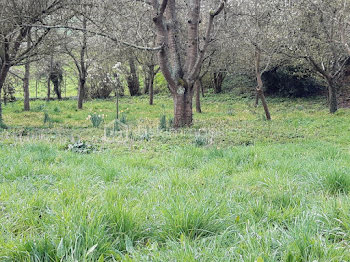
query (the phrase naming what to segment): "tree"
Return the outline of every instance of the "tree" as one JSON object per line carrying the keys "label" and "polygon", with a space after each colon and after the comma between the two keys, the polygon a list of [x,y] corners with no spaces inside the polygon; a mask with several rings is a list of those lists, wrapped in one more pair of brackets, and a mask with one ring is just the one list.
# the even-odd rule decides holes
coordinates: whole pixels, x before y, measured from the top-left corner
{"label": "tree", "polygon": [[306,60],[314,71],[318,73],[328,86],[328,93],[329,109],[330,113],[334,113],[338,110],[337,95],[337,81],[349,59],[350,53],[346,53],[347,40],[347,36],[342,23],[344,17],[344,7],[345,1],[338,1],[326,0],[313,2],[304,0],[291,5],[288,19],[292,26],[286,28],[289,39],[286,45],[291,56],[297,58]]}
{"label": "tree", "polygon": [[[30,0],[26,1],[16,0],[11,1],[1,1],[0,6],[0,17],[2,24],[0,31],[0,94],[10,69],[12,66],[17,65],[29,58],[36,55],[35,51],[39,45],[49,33],[50,29],[39,29],[32,30],[32,26],[35,23],[45,24],[47,18],[51,18],[51,20],[55,20],[53,16],[58,11],[63,8],[64,0]],[[22,44],[25,42],[30,30],[35,31],[31,34],[35,36],[30,46],[23,48]],[[0,122],[2,122],[2,115],[1,96],[0,99]]]}
{"label": "tree", "polygon": [[218,8],[214,11],[209,11],[209,18],[207,24],[207,28],[202,47],[203,48],[199,48],[200,44],[199,39],[200,38],[199,29],[201,8],[202,4],[200,0],[190,1],[186,7],[187,15],[187,21],[185,27],[187,31],[185,57],[182,53],[180,38],[181,34],[179,26],[180,22],[178,17],[179,9],[179,1],[173,0],[162,0],[161,4],[158,0],[153,0],[152,3],[155,15],[153,20],[157,29],[157,41],[161,49],[158,54],[159,62],[161,70],[167,82],[174,101],[174,128],[192,125],[192,102],[194,91],[194,85],[198,78],[206,51],[211,40],[213,25],[215,17],[220,14],[224,8],[226,1],[221,1]]}

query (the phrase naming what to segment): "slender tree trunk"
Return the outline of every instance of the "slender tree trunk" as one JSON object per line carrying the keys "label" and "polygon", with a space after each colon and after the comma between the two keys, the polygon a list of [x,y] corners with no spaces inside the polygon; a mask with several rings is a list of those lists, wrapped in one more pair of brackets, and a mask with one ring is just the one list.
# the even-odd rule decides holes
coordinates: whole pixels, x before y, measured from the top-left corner
{"label": "slender tree trunk", "polygon": [[154,82],[155,72],[153,64],[149,69],[150,70],[149,75],[149,104],[152,105],[153,105],[154,95]]}
{"label": "slender tree trunk", "polygon": [[[85,96],[85,86],[87,74],[87,70],[85,60],[86,51],[87,47],[87,32],[85,31],[83,32],[83,36],[82,47],[80,53],[80,66],[79,81],[78,100],[78,109],[83,109],[83,103]],[[83,28],[86,29],[87,27],[87,20],[85,16],[83,16]]]}
{"label": "slender tree trunk", "polygon": [[336,88],[333,79],[328,79],[328,85],[329,101],[329,105],[330,113],[334,113],[336,112],[338,108],[336,92]]}
{"label": "slender tree trunk", "polygon": [[83,109],[83,104],[85,93],[85,86],[86,80],[84,76],[82,76],[81,78],[80,76],[79,83],[78,100],[78,109]]}
{"label": "slender tree trunk", "polygon": [[258,98],[259,96],[262,103],[265,113],[266,117],[267,120],[271,120],[271,117],[267,103],[262,89],[261,88],[257,88],[257,90]]}
{"label": "slender tree trunk", "polygon": [[149,104],[152,105],[154,104],[153,100],[154,102],[154,79],[153,77],[149,83]]}
{"label": "slender tree trunk", "polygon": [[257,95],[260,99],[262,103],[265,112],[266,118],[267,120],[271,120],[271,116],[269,110],[264,94],[263,90],[263,86],[262,77],[261,78],[262,73],[260,71],[260,65],[261,53],[260,49],[256,48],[255,57],[256,62],[255,65],[256,76],[258,85],[256,89],[257,91]]}
{"label": "slender tree trunk", "polygon": [[196,100],[196,112],[198,113],[202,113],[201,106],[200,97],[202,86],[201,80],[199,78],[195,83]]}
{"label": "slender tree trunk", "polygon": [[50,70],[47,83],[47,101],[50,101],[51,85],[51,77],[50,77],[52,72],[53,62],[53,54],[51,54],[50,61]]}
{"label": "slender tree trunk", "polygon": [[130,74],[127,80],[130,93],[131,96],[136,96],[140,95],[140,91],[139,80],[137,74],[135,63],[134,59],[131,57],[129,58]]}
{"label": "slender tree trunk", "polygon": [[[30,70],[30,61],[28,58],[25,64],[25,71],[23,83],[24,101],[24,111],[30,111],[30,93],[29,88]],[[28,33],[27,36],[27,49],[29,50],[31,46],[31,42],[30,33]]]}
{"label": "slender tree trunk", "polygon": [[259,96],[258,92],[256,92],[255,99],[255,107],[258,107],[259,103]]}
{"label": "slender tree trunk", "polygon": [[24,100],[24,111],[30,111],[30,97],[29,86],[30,68],[30,63],[28,62],[26,62],[25,67],[25,72],[23,84]]}
{"label": "slender tree trunk", "polygon": [[147,94],[149,93],[150,81],[150,75],[148,70],[149,70],[148,66],[145,66],[144,69],[144,85],[143,94]]}
{"label": "slender tree trunk", "polygon": [[221,72],[216,72],[218,73],[214,73],[213,81],[214,83],[214,92],[217,94],[222,92],[222,85],[225,78],[225,73]]}

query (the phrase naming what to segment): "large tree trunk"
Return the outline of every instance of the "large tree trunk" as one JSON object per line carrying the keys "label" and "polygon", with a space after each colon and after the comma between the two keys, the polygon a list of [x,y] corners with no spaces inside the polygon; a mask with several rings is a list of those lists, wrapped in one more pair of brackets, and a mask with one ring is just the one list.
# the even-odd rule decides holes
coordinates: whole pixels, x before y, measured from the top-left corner
{"label": "large tree trunk", "polygon": [[191,126],[192,124],[193,117],[192,108],[193,92],[191,92],[187,90],[183,93],[177,93],[173,95],[174,103],[174,127],[177,128],[187,126]]}
{"label": "large tree trunk", "polygon": [[134,59],[131,56],[129,59],[130,73],[127,79],[129,90],[131,96],[136,96],[140,95],[140,91],[139,80],[137,74],[135,63]]}
{"label": "large tree trunk", "polygon": [[328,83],[329,101],[329,107],[330,113],[335,113],[337,111],[338,107],[336,93],[336,87],[334,83],[333,79],[328,79]]}
{"label": "large tree trunk", "polygon": [[[30,111],[30,94],[29,87],[30,69],[30,62],[28,58],[25,64],[25,72],[23,82],[24,101],[24,111]],[[30,33],[28,33],[27,38],[27,49],[30,49],[31,43]]]}
{"label": "large tree trunk", "polygon": [[224,80],[226,76],[226,74],[222,72],[216,72],[218,73],[214,73],[213,77],[214,91],[217,94],[222,92],[222,85]]}
{"label": "large tree trunk", "polygon": [[195,83],[196,100],[196,112],[198,113],[202,113],[200,100],[200,96],[202,88],[202,84],[200,79],[198,79]]}

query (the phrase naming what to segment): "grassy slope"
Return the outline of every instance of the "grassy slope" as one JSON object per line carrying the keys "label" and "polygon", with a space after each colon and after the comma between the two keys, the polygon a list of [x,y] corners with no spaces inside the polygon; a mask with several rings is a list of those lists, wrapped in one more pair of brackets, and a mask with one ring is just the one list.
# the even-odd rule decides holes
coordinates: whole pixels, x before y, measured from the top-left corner
{"label": "grassy slope", "polygon": [[[31,103],[34,112],[22,113],[20,101],[5,107],[5,122],[13,128],[1,134],[0,147],[0,261],[85,261],[121,259],[129,261],[248,261],[350,261],[350,204],[348,194],[350,190],[350,110],[341,110],[334,116],[329,115],[322,100],[272,100],[271,105],[272,123],[264,121],[261,108],[251,108],[251,100],[222,95],[205,98],[203,105],[204,115],[196,114],[193,128],[180,131],[161,132],[157,130],[160,114],[172,115],[171,98],[158,96],[154,107],[147,106],[147,98],[123,98],[121,106],[132,129],[132,136],[104,137],[104,128],[94,129],[86,119],[89,112],[100,112],[108,115],[106,123],[113,120],[114,105],[112,101],[95,101],[86,103],[84,111],[75,112],[75,101],[53,102],[47,103],[40,101]],[[65,146],[77,136],[98,147],[98,152],[86,155],[66,151]],[[43,123],[43,110],[47,111],[53,120],[51,126]],[[209,141],[208,145],[197,147],[195,141]]]}

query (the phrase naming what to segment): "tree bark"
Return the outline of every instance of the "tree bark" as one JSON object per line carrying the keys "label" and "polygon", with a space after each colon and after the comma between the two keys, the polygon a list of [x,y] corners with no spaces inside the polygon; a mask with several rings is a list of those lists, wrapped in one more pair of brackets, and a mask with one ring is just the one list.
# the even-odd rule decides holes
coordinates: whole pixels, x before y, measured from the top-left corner
{"label": "tree bark", "polygon": [[[87,48],[87,33],[85,30],[83,33],[83,37],[82,46],[80,54],[80,65],[79,82],[78,101],[78,109],[83,109],[83,103],[85,96],[85,86],[87,74],[87,70],[85,61],[85,57]],[[83,28],[86,29],[87,27],[87,20],[85,16],[83,16]]]}
{"label": "tree bark", "polygon": [[[30,70],[30,61],[28,58],[25,64],[25,72],[23,82],[24,101],[24,111],[30,111],[30,93],[29,88]],[[27,37],[27,49],[29,50],[31,46],[31,43],[30,32],[28,32]]]}
{"label": "tree bark", "polygon": [[328,83],[329,101],[329,109],[332,114],[336,112],[338,108],[336,92],[336,88],[333,79],[327,79]]}
{"label": "tree bark", "polygon": [[2,113],[2,108],[1,95],[4,84],[10,68],[10,65],[8,63],[4,62],[1,67],[0,76],[0,122],[4,121],[3,120]]}
{"label": "tree bark", "polygon": [[50,70],[47,83],[47,101],[50,101],[51,89],[51,81],[50,77],[52,72],[53,62],[53,54],[51,54],[50,61]]}
{"label": "tree bark", "polygon": [[139,80],[137,74],[135,63],[134,59],[131,57],[130,56],[129,61],[130,73],[127,80],[130,94],[132,96],[136,96],[140,95],[140,91]]}
{"label": "tree bark", "polygon": [[154,74],[153,76],[150,80],[149,85],[149,104],[152,105],[153,105],[154,95]]}
{"label": "tree bark", "polygon": [[213,79],[214,87],[214,91],[217,95],[218,94],[222,92],[222,85],[226,75],[224,74],[226,73],[221,72],[217,72],[215,73],[214,74]]}
{"label": "tree bark", "polygon": [[257,90],[257,94],[261,101],[265,112],[266,118],[267,120],[271,120],[271,116],[269,110],[264,94],[263,89],[262,74],[260,71],[260,65],[261,53],[260,49],[256,48],[255,55],[255,68],[257,81],[258,85],[256,89]]}
{"label": "tree bark", "polygon": [[177,128],[187,126],[191,126],[192,124],[193,117],[192,108],[193,92],[186,92],[182,93],[178,92],[177,94],[173,95],[174,101],[174,127]]}
{"label": "tree bark", "polygon": [[59,81],[55,81],[53,82],[54,86],[54,90],[57,96],[58,100],[62,100],[62,97],[60,87],[60,83]]}
{"label": "tree bark", "polygon": [[202,113],[201,107],[200,96],[202,88],[202,84],[200,79],[198,79],[195,83],[196,100],[196,112],[198,113]]}
{"label": "tree bark", "polygon": [[80,77],[79,82],[78,100],[78,109],[83,109],[83,104],[85,93],[85,85],[86,81],[85,77],[81,76],[83,77]]}
{"label": "tree bark", "polygon": [[147,94],[149,93],[150,79],[149,69],[148,66],[144,66],[144,85],[143,94]]}
{"label": "tree bark", "polygon": [[3,122],[2,109],[1,95],[4,84],[10,68],[10,64],[9,66],[6,62],[4,62],[1,68],[0,77],[0,123]]}
{"label": "tree bark", "polygon": [[199,76],[207,48],[211,39],[211,34],[215,17],[221,13],[225,6],[226,0],[221,1],[217,9],[209,12],[209,18],[202,48],[199,53],[199,30],[201,0],[197,0],[189,1],[187,9],[188,13],[187,41],[187,45],[185,59],[181,60],[181,49],[179,42],[181,32],[178,27],[177,8],[175,0],[164,0],[160,3],[155,0],[153,5],[155,13],[153,20],[157,29],[157,43],[162,47],[158,54],[159,65],[165,78],[168,83],[168,87],[173,96],[174,104],[174,127],[178,128],[192,125],[192,100],[194,92],[194,85]]}

